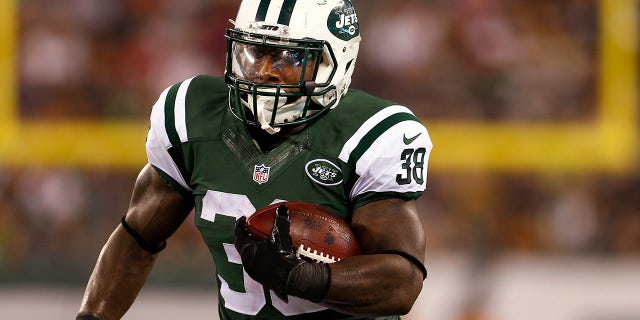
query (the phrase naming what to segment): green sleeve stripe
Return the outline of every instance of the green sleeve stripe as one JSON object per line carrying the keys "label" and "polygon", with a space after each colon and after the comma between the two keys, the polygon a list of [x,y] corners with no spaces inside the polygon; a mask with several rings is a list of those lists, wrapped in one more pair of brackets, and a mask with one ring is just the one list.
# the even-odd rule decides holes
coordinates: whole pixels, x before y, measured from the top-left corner
{"label": "green sleeve stripe", "polygon": [[397,113],[385,119],[379,123],[374,127],[360,140],[358,144],[351,153],[348,160],[348,164],[354,167],[357,162],[362,156],[371,146],[377,138],[381,135],[387,130],[397,124],[404,121],[418,121],[414,115],[409,113],[401,112],[402,113]]}
{"label": "green sleeve stripe", "polygon": [[176,146],[180,145],[180,139],[176,129],[175,120],[175,106],[177,94],[179,88],[182,83],[177,83],[172,86],[169,90],[166,97],[165,102],[164,111],[165,109],[165,129],[169,138],[171,145]]}

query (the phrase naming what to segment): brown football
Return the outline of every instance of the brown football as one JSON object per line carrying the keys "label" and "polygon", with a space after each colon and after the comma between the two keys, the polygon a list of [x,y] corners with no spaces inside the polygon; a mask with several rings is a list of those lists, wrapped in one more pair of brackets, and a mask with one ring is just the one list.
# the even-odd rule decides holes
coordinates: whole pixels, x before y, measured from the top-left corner
{"label": "brown football", "polygon": [[291,223],[290,232],[293,242],[296,247],[298,256],[305,257],[315,262],[332,263],[361,253],[359,244],[351,228],[345,221],[325,207],[311,203],[299,201],[288,201],[275,203],[257,210],[247,220],[247,227],[257,239],[268,239],[272,232],[276,209],[283,204],[287,204]]}

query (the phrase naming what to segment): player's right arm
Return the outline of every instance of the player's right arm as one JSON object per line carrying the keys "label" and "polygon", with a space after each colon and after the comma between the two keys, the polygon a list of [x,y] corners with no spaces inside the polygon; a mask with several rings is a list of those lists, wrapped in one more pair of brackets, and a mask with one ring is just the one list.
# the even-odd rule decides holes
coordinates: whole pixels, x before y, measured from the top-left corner
{"label": "player's right arm", "polygon": [[[79,312],[102,320],[120,319],[130,307],[144,284],[148,275],[152,268],[158,254],[142,248],[139,242],[120,224],[111,235],[101,252],[92,274],[88,282]],[[162,244],[172,235],[185,219],[193,208],[193,200],[189,197],[170,188],[151,165],[146,165],[139,174],[135,184],[130,205],[125,218],[128,225],[148,246],[160,248]]]}

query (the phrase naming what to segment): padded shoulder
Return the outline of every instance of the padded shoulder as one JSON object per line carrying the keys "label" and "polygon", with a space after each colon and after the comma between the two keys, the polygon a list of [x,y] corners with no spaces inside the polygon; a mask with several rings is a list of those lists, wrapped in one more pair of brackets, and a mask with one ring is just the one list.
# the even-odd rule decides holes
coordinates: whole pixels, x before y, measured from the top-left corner
{"label": "padded shoulder", "polygon": [[151,128],[156,131],[162,132],[168,139],[166,147],[175,146],[189,140],[200,139],[217,135],[218,130],[222,116],[227,110],[228,96],[228,90],[223,78],[219,77],[204,76],[200,75],[172,85],[163,92],[153,108],[151,119]]}
{"label": "padded shoulder", "polygon": [[427,164],[432,145],[429,135],[425,127],[415,115],[406,107],[387,100],[378,98],[359,91],[350,92],[337,107],[313,125],[315,133],[313,146],[321,153],[335,156],[345,165],[353,170],[356,176],[351,187],[349,196],[355,207],[377,200],[391,197],[416,198],[423,192],[426,186]]}
{"label": "padded shoulder", "polygon": [[180,151],[180,146],[187,141],[216,138],[219,132],[222,119],[227,109],[227,96],[228,90],[222,78],[206,76],[197,76],[172,85],[163,91],[151,110],[150,127],[146,143],[146,150],[149,163],[169,177],[185,190],[190,191],[188,180],[189,174]]}
{"label": "padded shoulder", "polygon": [[228,89],[222,77],[199,76],[193,78],[187,92],[185,104],[185,123],[187,127],[187,136],[188,140],[204,139],[217,136],[225,113],[228,112]]}
{"label": "padded shoulder", "polygon": [[[408,118],[412,120],[418,121],[414,114],[407,108],[399,105],[395,102],[373,96],[362,91],[350,89],[347,95],[341,99],[339,105],[324,116],[315,124],[316,130],[323,133],[315,138],[319,139],[317,145],[330,147],[334,149],[326,150],[328,154],[338,154],[344,145],[339,142],[344,143],[353,138],[358,132],[360,136],[365,134],[387,118],[395,114],[399,114],[403,118]],[[386,121],[398,119],[398,116]]]}

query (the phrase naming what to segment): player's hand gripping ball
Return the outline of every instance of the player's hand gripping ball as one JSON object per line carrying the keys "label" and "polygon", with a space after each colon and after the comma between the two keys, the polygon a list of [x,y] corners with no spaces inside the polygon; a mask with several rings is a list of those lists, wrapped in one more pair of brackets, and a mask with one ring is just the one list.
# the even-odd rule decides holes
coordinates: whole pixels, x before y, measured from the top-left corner
{"label": "player's hand gripping ball", "polygon": [[274,204],[260,209],[248,218],[243,216],[236,220],[234,246],[240,255],[244,269],[250,277],[274,291],[279,298],[287,302],[290,295],[317,302],[325,296],[330,284],[330,269],[328,263],[335,262],[347,257],[360,254],[359,245],[348,224],[325,208],[317,205],[301,202],[288,202]]}
{"label": "player's hand gripping ball", "polygon": [[350,227],[343,219],[325,207],[311,203],[299,201],[290,201],[272,204],[258,210],[247,219],[247,227],[254,237],[265,240],[272,234],[276,210],[281,205],[285,204],[288,208],[290,221],[290,234],[298,256],[313,262],[332,263],[361,253],[358,241]]}

